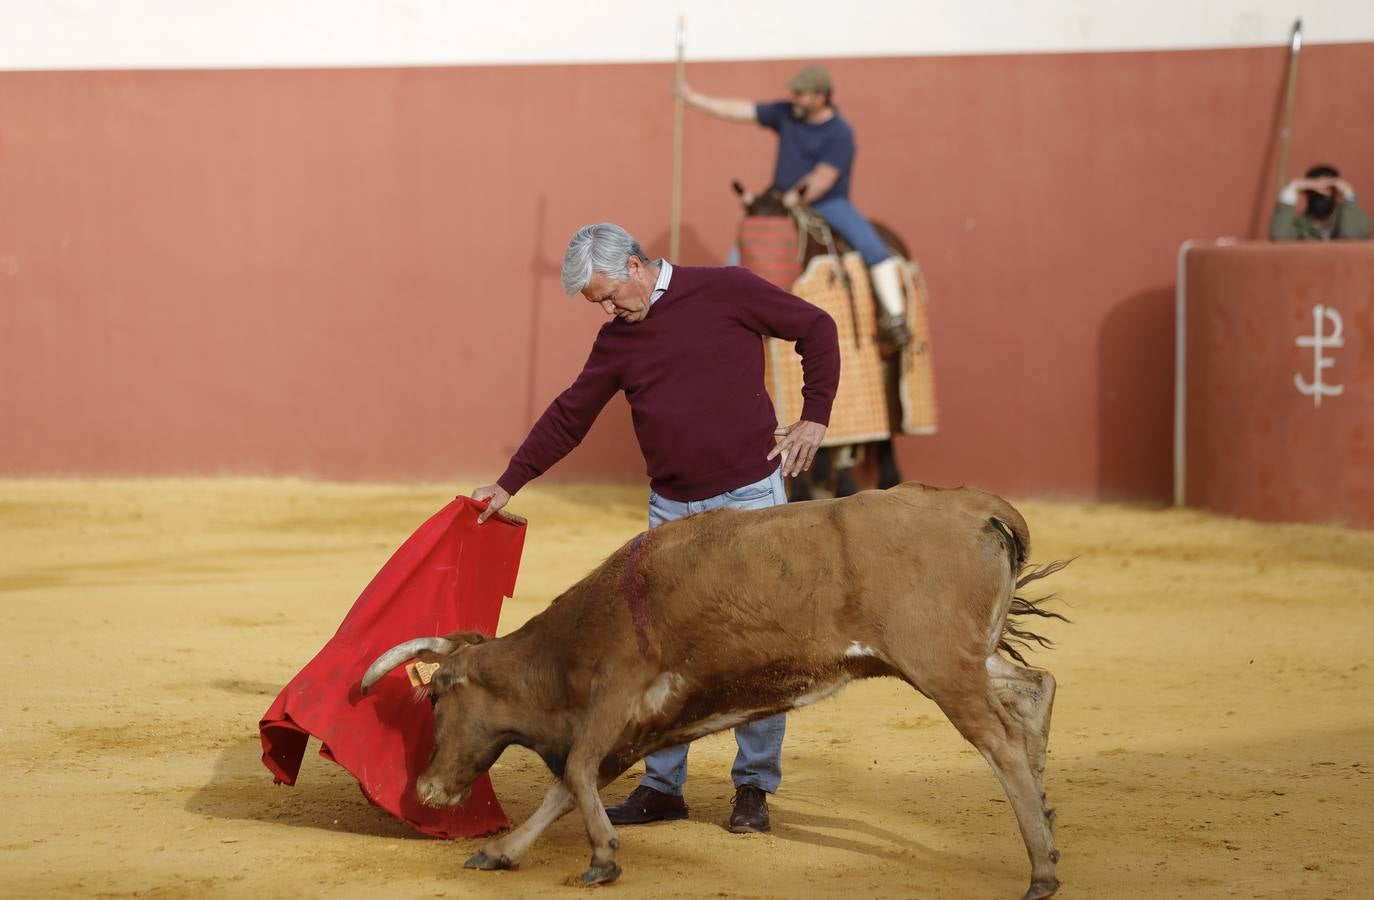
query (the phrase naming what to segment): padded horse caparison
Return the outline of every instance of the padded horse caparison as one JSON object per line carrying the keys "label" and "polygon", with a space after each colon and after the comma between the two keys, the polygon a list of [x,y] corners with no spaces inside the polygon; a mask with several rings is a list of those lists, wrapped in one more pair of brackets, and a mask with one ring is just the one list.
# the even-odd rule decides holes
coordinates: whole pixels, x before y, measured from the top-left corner
{"label": "padded horse caparison", "polygon": [[[781,203],[781,193],[773,188],[755,196],[736,181],[734,187],[745,207],[745,217],[740,223],[739,244],[741,263],[777,286],[796,293],[807,263],[819,256],[843,261],[850,248],[819,213],[803,205],[790,210]],[[874,427],[860,427],[853,443],[836,442],[828,449],[840,451],[831,458],[821,451],[811,478],[793,479],[790,496],[795,500],[811,499],[810,479],[820,484],[829,472],[834,474],[836,497],[857,491],[853,468],[856,448],[873,443],[879,467],[879,487],[886,487],[901,481],[890,439],[875,437],[878,433],[892,434],[904,430],[903,400],[897,396],[901,373],[895,369],[882,375],[887,403],[887,412],[858,412],[869,406],[854,407],[849,420],[869,422],[868,415],[879,415]],[[838,321],[845,318],[855,327],[850,328],[853,344],[844,353],[864,355],[865,335],[878,317],[860,313],[859,304],[867,302],[868,287],[855,287],[844,263],[832,267],[844,294],[830,297],[847,305],[844,316],[828,306]],[[887,348],[882,335],[877,335],[878,350],[884,370],[903,365],[901,353]],[[875,222],[875,228],[896,255],[906,258],[906,246],[891,230]],[[861,278],[867,272],[860,268],[852,277]],[[780,388],[770,377],[770,392]],[[813,295],[803,295],[813,302],[821,302]],[[832,433],[838,437],[844,431],[836,432],[832,421]]]}

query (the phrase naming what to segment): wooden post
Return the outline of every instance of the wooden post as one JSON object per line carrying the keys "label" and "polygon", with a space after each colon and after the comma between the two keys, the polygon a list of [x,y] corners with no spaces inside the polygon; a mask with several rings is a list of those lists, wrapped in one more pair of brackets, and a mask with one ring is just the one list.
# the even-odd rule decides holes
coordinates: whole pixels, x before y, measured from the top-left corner
{"label": "wooden post", "polygon": [[683,17],[679,15],[675,32],[676,52],[673,145],[670,227],[669,261],[675,264],[680,263],[682,166],[684,119],[684,99],[675,86],[683,80],[685,71],[685,25]]}
{"label": "wooden post", "polygon": [[1302,43],[1302,32],[1301,17],[1294,21],[1290,37],[1290,54],[1288,67],[1284,115],[1281,128],[1276,190],[1281,193],[1287,182],[1287,170],[1292,121],[1295,104],[1299,57]]}

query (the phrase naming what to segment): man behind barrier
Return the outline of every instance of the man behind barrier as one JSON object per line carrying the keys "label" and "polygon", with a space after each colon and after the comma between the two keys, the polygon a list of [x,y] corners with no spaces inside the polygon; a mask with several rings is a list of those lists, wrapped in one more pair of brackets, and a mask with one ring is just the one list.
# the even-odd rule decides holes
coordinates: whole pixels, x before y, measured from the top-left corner
{"label": "man behind barrier", "polygon": [[1335,168],[1328,165],[1316,165],[1309,169],[1303,178],[1291,180],[1279,195],[1271,220],[1269,232],[1271,240],[1277,241],[1370,239],[1371,235],[1371,219],[1357,204],[1353,187],[1343,179]]}

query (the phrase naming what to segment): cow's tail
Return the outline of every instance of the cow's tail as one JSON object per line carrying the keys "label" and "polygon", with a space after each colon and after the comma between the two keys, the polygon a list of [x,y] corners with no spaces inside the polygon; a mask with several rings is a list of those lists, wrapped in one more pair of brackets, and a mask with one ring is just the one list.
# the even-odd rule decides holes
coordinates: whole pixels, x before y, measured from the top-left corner
{"label": "cow's tail", "polygon": [[997,516],[991,516],[988,522],[1002,538],[1006,546],[1012,583],[1009,600],[996,647],[1023,665],[1028,665],[1020,649],[1034,649],[1033,645],[1045,648],[1052,647],[1053,641],[1023,626],[1024,620],[1032,616],[1070,621],[1065,615],[1042,607],[1057,598],[1057,593],[1034,598],[1023,597],[1018,593],[1029,584],[1057,573],[1067,566],[1072,560],[1061,560],[1038,566],[1028,564],[1028,535],[1024,533],[1024,522],[1017,528]]}

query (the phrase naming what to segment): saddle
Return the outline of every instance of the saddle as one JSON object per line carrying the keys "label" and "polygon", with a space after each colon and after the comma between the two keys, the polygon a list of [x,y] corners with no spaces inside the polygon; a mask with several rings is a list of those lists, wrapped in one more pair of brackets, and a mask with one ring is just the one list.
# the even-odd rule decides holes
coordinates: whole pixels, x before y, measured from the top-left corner
{"label": "saddle", "polygon": [[[767,249],[758,263],[778,276],[774,283],[789,290],[808,259],[821,254],[833,260],[839,260],[852,250],[843,237],[836,232],[822,214],[810,207],[802,205],[778,214],[749,216],[746,221],[768,222],[760,231],[778,229],[782,220],[789,220],[797,233],[793,242],[797,266],[788,266],[781,251],[787,241],[785,229],[779,229],[778,235],[762,234],[757,236]],[[885,357],[898,352],[911,341],[912,334],[904,317],[890,317],[879,307],[876,322],[877,341]],[[836,275],[843,283],[853,305],[854,291],[845,266],[834,265]],[[893,256],[906,259],[905,249],[888,241],[888,248]]]}

